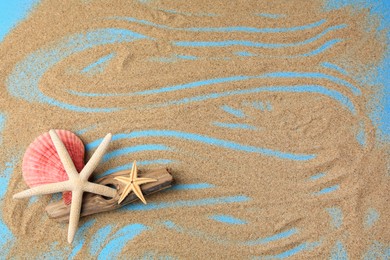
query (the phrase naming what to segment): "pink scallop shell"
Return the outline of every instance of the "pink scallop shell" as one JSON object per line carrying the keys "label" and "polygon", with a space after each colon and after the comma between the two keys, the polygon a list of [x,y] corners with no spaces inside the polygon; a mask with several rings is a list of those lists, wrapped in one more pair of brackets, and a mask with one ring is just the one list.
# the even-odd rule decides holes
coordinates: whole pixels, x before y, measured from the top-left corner
{"label": "pink scallop shell", "polygon": [[[48,131],[36,138],[29,146],[24,154],[22,166],[23,178],[29,187],[33,187],[45,184],[60,182],[68,180],[68,176],[64,169]],[[78,172],[80,172],[84,166],[84,151],[85,153],[84,145],[80,139],[72,132],[65,130],[56,130],[56,132],[64,144]],[[63,193],[63,199],[65,204],[68,205],[71,203],[71,192],[69,191]]]}

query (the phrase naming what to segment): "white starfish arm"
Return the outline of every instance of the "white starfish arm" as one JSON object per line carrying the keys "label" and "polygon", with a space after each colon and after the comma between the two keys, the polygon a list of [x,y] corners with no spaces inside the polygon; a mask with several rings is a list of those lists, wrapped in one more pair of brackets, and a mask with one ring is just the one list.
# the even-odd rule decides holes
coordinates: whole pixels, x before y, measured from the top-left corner
{"label": "white starfish arm", "polygon": [[112,136],[109,132],[105,137],[92,156],[80,173],[80,178],[83,180],[87,180],[99,163],[101,159],[105,153],[108,147],[110,141],[111,141]]}
{"label": "white starfish arm", "polygon": [[104,185],[97,184],[95,183],[87,182],[84,187],[83,190],[86,192],[97,194],[108,197],[115,197],[116,193],[117,195],[117,190]]}
{"label": "white starfish arm", "polygon": [[68,243],[72,243],[74,237],[77,230],[80,216],[82,201],[83,191],[81,190],[77,190],[72,192],[72,198],[71,205],[69,222],[68,233]]}
{"label": "white starfish arm", "polygon": [[53,130],[53,129],[49,131],[50,136],[56,149],[60,159],[69,178],[70,179],[77,177],[78,175],[77,169],[76,169],[74,164],[65,146],[60,138],[57,134],[55,130]]}
{"label": "white starfish arm", "polygon": [[23,191],[13,195],[13,199],[17,199],[29,197],[36,195],[40,195],[49,194],[66,191],[70,191],[72,190],[72,186],[70,181],[63,181],[65,182],[53,183],[47,184],[34,187],[30,189],[26,190]]}

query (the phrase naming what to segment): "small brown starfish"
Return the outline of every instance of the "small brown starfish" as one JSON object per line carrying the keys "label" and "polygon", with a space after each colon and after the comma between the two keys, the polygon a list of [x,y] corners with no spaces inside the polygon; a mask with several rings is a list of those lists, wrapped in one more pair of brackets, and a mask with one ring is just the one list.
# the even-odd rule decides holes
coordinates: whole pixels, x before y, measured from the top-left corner
{"label": "small brown starfish", "polygon": [[125,184],[126,184],[126,186],[123,191],[119,200],[118,203],[119,204],[126,198],[131,191],[133,191],[138,198],[146,205],[146,201],[143,195],[141,190],[140,185],[147,183],[158,181],[156,179],[148,178],[138,178],[137,175],[137,170],[136,161],[134,161],[133,164],[129,177],[125,177],[121,176],[113,178],[115,179]]}

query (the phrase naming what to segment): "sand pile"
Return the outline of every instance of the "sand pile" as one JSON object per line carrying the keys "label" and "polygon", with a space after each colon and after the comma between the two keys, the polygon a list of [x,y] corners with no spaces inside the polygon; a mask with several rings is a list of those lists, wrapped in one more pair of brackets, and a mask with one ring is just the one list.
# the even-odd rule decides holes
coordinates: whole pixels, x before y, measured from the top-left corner
{"label": "sand pile", "polygon": [[[352,259],[357,259],[373,250],[389,243],[389,210],[387,206],[389,185],[384,148],[376,142],[375,130],[366,107],[375,87],[363,84],[357,80],[359,68],[379,63],[384,52],[384,36],[369,28],[369,10],[357,11],[350,8],[326,12],[321,1],[277,1],[270,3],[250,0],[229,5],[222,1],[132,1],[51,1],[42,2],[25,22],[20,24],[0,45],[2,91],[0,109],[6,118],[0,154],[5,190],[1,205],[2,220],[8,228],[5,254],[20,257],[66,256],[83,258],[94,257],[124,257],[224,258],[279,257],[290,256],[300,259],[322,259],[331,255],[347,255]],[[12,195],[28,187],[22,180],[21,160],[26,147],[38,136],[52,128],[66,129],[77,133],[83,141],[90,157],[96,147],[96,141],[110,131],[116,137],[110,146],[108,155],[95,173],[97,177],[130,167],[133,160],[138,160],[140,170],[169,166],[176,181],[176,188],[147,197],[148,205],[135,204],[119,210],[83,218],[74,243],[69,246],[66,241],[67,226],[48,219],[44,211],[47,204],[59,197],[43,196],[30,200],[13,201]]]}

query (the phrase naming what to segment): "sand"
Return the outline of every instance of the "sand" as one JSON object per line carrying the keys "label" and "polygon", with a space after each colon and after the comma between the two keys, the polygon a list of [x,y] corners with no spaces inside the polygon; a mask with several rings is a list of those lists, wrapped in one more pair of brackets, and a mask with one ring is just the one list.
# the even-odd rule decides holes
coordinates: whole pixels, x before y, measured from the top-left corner
{"label": "sand", "polygon": [[[357,10],[350,7],[324,12],[323,1],[237,1],[234,5],[221,1],[109,1],[51,1],[43,1],[27,19],[17,26],[0,45],[1,111],[6,117],[0,153],[4,193],[1,204],[2,220],[9,230],[3,255],[18,258],[68,257],[82,259],[100,257],[126,258],[243,259],[258,257],[305,259],[321,259],[348,256],[351,260],[383,253],[390,241],[389,222],[389,182],[386,153],[387,145],[379,142],[367,105],[377,87],[357,80],[363,73],[362,68],[378,65],[385,51],[384,33],[378,33],[369,10]],[[53,197],[40,195],[35,201],[11,199],[13,194],[27,188],[22,178],[21,165],[24,150],[37,136],[54,128],[70,130],[77,133],[86,145],[110,132],[118,138],[110,144],[109,152],[118,152],[97,167],[95,177],[137,160],[143,170],[169,166],[179,188],[148,196],[149,206],[136,205],[119,210],[82,218],[74,244],[68,245],[66,241],[67,226],[47,218],[44,209]],[[330,65],[347,68],[345,72]],[[89,66],[102,57],[101,63]],[[87,158],[94,152],[91,146]]]}

